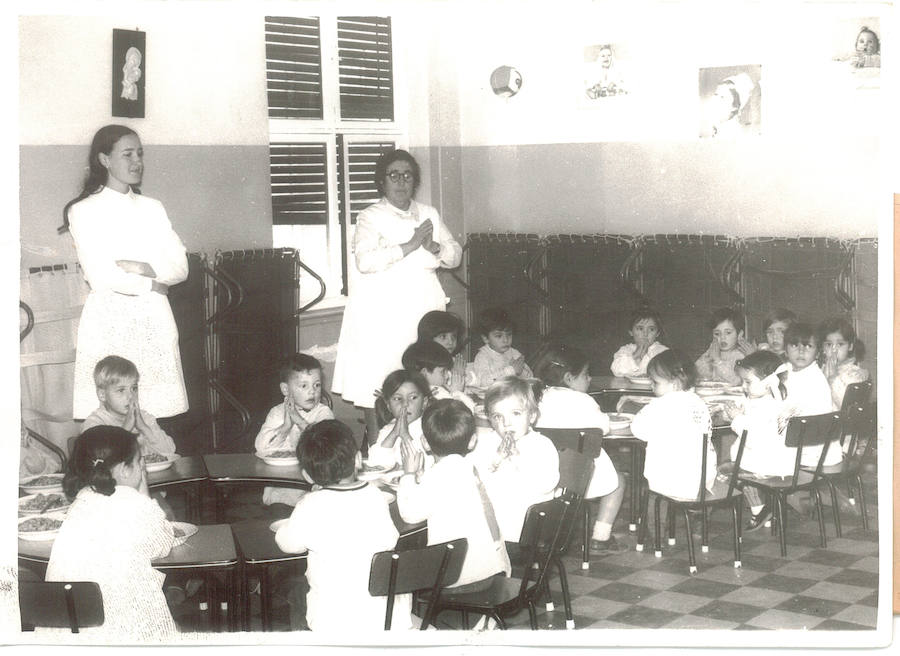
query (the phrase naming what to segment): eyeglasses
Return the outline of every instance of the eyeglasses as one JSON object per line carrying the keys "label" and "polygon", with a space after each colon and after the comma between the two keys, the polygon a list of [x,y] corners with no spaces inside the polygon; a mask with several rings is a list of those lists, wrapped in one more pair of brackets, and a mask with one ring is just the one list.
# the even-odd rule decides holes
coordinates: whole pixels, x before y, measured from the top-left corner
{"label": "eyeglasses", "polygon": [[406,182],[411,182],[414,178],[413,173],[409,171],[403,172],[392,171],[388,173],[387,172],[387,176],[392,182],[396,183],[400,182],[401,179]]}

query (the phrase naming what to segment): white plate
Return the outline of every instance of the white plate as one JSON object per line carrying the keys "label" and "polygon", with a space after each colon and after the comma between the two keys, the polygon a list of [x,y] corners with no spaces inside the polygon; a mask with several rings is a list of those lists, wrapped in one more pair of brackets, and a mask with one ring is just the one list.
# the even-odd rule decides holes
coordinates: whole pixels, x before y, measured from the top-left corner
{"label": "white plate", "polygon": [[18,499],[18,510],[21,515],[35,515],[41,513],[41,506],[31,509],[26,509],[23,506],[33,500],[37,500],[40,495],[43,495],[42,503],[46,503],[51,496],[60,497],[63,503],[48,509],[47,512],[54,513],[63,512],[68,509],[70,502],[62,492],[53,492],[49,493],[42,493],[27,495]]}
{"label": "white plate", "polygon": [[[19,487],[28,494],[32,494],[54,492],[62,492],[62,481],[65,474],[59,473],[54,474],[46,474],[28,477],[20,480]],[[31,482],[46,477],[53,477],[58,482],[51,484],[46,484],[36,485]]]}
{"label": "white plate", "polygon": [[167,460],[158,462],[149,463],[145,461],[144,466],[146,471],[150,473],[162,471],[171,467],[175,461],[181,457],[176,454],[167,457]]}
{"label": "white plate", "polygon": [[270,524],[269,528],[273,533],[278,531],[280,527],[287,523],[289,518],[285,518],[274,521]]}
{"label": "white plate", "polygon": [[358,471],[357,476],[359,480],[368,481],[378,480],[396,470],[397,466],[395,465],[389,468],[382,466],[372,466],[364,464],[364,466]]}
{"label": "white plate", "polygon": [[171,522],[173,529],[179,529],[182,533],[181,537],[176,534],[174,546],[178,546],[185,543],[189,538],[198,532],[198,526],[185,522]]}
{"label": "white plate", "polygon": [[610,429],[614,430],[626,428],[630,425],[635,415],[628,413],[609,413],[610,425]]}
{"label": "white plate", "polygon": [[296,456],[288,457],[274,457],[261,453],[257,452],[256,456],[263,460],[266,464],[274,466],[294,466],[299,464],[299,460]]}
{"label": "white plate", "polygon": [[721,381],[701,381],[696,383],[695,387],[699,389],[710,389],[721,390],[730,388],[735,386],[727,382]]}
{"label": "white plate", "polygon": [[649,376],[632,376],[626,378],[634,384],[650,386],[652,382]]}
{"label": "white plate", "polygon": [[[59,527],[41,531],[25,531],[19,530],[18,535],[19,539],[30,541],[46,541],[55,539],[58,533]],[[38,516],[32,515],[19,518],[17,525],[20,526],[26,522],[39,521],[43,519],[48,519],[57,521],[61,524],[65,518],[64,513],[46,513]]]}

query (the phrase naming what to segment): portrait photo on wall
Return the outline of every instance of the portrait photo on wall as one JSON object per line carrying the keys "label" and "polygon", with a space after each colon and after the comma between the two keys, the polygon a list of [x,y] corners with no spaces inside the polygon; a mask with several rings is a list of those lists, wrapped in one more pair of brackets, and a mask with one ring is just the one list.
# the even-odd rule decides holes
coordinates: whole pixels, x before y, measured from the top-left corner
{"label": "portrait photo on wall", "polygon": [[146,35],[144,31],[113,29],[112,63],[112,117],[145,118],[145,110],[146,46],[145,48]]}
{"label": "portrait photo on wall", "polygon": [[831,43],[835,73],[841,77],[849,79],[852,86],[859,89],[880,88],[881,56],[881,26],[879,17],[865,17],[863,18],[846,18],[835,22],[832,30]]}
{"label": "portrait photo on wall", "polygon": [[709,138],[730,139],[748,135],[758,135],[761,131],[762,116],[761,107],[761,65],[741,65],[737,66],[699,68],[700,127],[700,138]]}
{"label": "portrait photo on wall", "polygon": [[584,70],[581,95],[588,103],[599,102],[605,99],[629,94],[629,87],[626,72],[626,49],[622,44],[610,43],[596,43],[584,47]]}

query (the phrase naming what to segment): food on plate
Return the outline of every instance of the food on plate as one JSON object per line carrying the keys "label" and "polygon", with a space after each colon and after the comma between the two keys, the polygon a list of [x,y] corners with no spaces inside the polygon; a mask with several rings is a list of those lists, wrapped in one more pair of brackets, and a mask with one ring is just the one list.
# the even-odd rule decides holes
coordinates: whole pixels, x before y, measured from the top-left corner
{"label": "food on plate", "polygon": [[266,457],[271,458],[280,459],[295,458],[297,454],[293,451],[289,450],[279,450],[267,454]]}
{"label": "food on plate", "polygon": [[611,423],[620,423],[629,422],[632,420],[633,416],[629,414],[614,413],[610,413],[608,416]]}
{"label": "food on plate", "polygon": [[161,454],[155,453],[148,453],[143,456],[145,464],[149,464],[166,462],[170,459],[166,456]]}
{"label": "food on plate", "polygon": [[23,511],[42,511],[51,510],[67,506],[68,502],[64,495],[57,493],[46,494],[40,493],[25,501],[19,504],[19,509]]}
{"label": "food on plate", "polygon": [[27,485],[31,487],[56,486],[61,485],[62,475],[44,475],[31,480],[27,481]]}
{"label": "food on plate", "polygon": [[35,532],[54,531],[59,529],[62,523],[61,520],[48,517],[38,516],[26,520],[18,524],[18,528],[19,532],[26,532],[30,533]]}
{"label": "food on plate", "polygon": [[176,526],[173,526],[173,533],[175,538],[179,538],[184,536],[185,532],[180,528]]}

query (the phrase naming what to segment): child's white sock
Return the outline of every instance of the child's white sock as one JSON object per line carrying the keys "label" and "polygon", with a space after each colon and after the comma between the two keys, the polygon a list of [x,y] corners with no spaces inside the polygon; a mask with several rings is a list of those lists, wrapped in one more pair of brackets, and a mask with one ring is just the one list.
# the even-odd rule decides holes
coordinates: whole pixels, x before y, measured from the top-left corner
{"label": "child's white sock", "polygon": [[609,539],[611,535],[612,524],[604,522],[596,521],[594,524],[592,538],[599,541],[605,541]]}
{"label": "child's white sock", "polygon": [[763,503],[759,505],[752,505],[750,506],[750,510],[754,515],[758,515],[761,510],[765,507]]}

